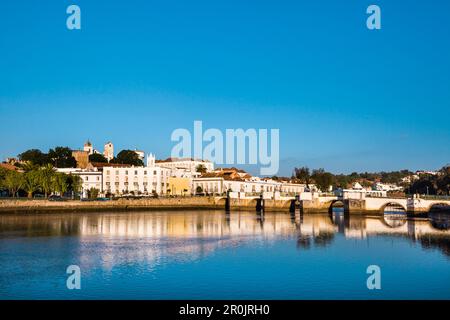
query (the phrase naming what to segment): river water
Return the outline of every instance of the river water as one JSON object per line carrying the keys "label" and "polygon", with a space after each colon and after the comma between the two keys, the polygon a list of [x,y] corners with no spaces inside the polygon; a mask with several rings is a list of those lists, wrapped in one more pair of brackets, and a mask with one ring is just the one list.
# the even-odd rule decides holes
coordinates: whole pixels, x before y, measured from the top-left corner
{"label": "river water", "polygon": [[[436,213],[431,219],[411,219],[392,217],[344,216],[342,212],[297,216],[282,213],[266,214],[263,219],[252,212],[232,212],[228,215],[221,211],[151,211],[143,212],[80,213],[17,215],[0,215],[0,299],[450,299],[450,242],[449,215]],[[69,265],[79,265],[81,290],[69,290],[66,283],[69,276],[66,272]],[[379,266],[381,290],[369,290],[367,286],[367,268],[371,265]]]}

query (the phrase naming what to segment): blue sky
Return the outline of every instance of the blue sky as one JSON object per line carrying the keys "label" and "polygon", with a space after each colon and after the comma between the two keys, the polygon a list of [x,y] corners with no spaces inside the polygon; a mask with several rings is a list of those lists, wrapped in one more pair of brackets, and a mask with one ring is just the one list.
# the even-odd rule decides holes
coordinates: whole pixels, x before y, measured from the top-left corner
{"label": "blue sky", "polygon": [[[80,148],[87,138],[99,149],[109,140],[113,141],[117,150],[136,147],[156,154],[160,159],[169,156],[173,144],[169,137],[175,128],[193,128],[193,120],[202,120],[204,128],[280,128],[280,174],[290,175],[294,166],[322,167],[333,172],[340,172],[438,168],[450,162],[450,3],[445,0],[420,1],[380,0],[266,1],[235,0],[153,1],[50,0],[44,1],[0,1],[0,160],[30,148],[45,150],[58,145]],[[71,4],[79,4],[82,14],[82,31],[69,31],[66,27],[66,7]],[[366,28],[366,8],[372,3],[380,5],[382,12],[382,30],[371,31]]]}

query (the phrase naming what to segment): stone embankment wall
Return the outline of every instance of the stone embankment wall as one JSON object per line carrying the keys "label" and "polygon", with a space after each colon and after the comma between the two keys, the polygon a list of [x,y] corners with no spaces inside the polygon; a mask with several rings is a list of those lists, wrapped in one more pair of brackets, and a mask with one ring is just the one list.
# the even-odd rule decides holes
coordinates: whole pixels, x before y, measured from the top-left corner
{"label": "stone embankment wall", "polygon": [[24,212],[57,211],[97,211],[120,210],[138,210],[164,209],[168,210],[185,209],[219,209],[220,207],[214,202],[214,198],[204,197],[187,197],[185,198],[165,198],[135,199],[131,200],[122,199],[107,201],[80,201],[76,200],[62,201],[34,200],[0,200],[0,212]]}
{"label": "stone embankment wall", "polygon": [[[0,213],[27,213],[51,211],[59,212],[64,211],[74,212],[81,211],[102,211],[125,210],[172,210],[195,209],[210,209],[225,210],[225,199],[212,197],[180,197],[178,198],[166,198],[134,199],[132,200],[122,199],[107,201],[77,201],[79,200],[60,201],[15,199],[0,200]],[[255,211],[257,202],[253,199],[231,199],[231,210],[238,210]],[[289,212],[290,200],[276,200],[265,200],[265,211],[280,211]]]}

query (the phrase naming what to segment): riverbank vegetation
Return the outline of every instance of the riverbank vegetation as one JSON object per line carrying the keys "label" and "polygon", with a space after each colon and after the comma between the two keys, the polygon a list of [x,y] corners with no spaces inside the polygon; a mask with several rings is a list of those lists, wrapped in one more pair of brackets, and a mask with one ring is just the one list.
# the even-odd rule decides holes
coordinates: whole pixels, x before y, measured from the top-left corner
{"label": "riverbank vegetation", "polygon": [[57,172],[51,164],[39,165],[28,162],[21,165],[21,171],[9,170],[0,168],[0,191],[7,196],[16,197],[23,195],[25,195],[29,198],[31,198],[38,193],[47,198],[49,195],[54,194],[64,195],[68,192],[75,194],[80,192],[82,182],[80,177],[68,174]]}
{"label": "riverbank vegetation", "polygon": [[352,184],[358,182],[364,187],[372,187],[375,183],[394,184],[403,187],[406,194],[450,195],[450,165],[442,167],[436,174],[430,174],[424,173],[420,174],[416,174],[408,170],[404,170],[387,172],[377,172],[371,173],[367,172],[361,173],[354,172],[350,174],[335,174],[328,172],[323,169],[315,169],[311,170],[307,167],[303,167],[295,168],[292,177],[301,183],[308,184],[314,184],[322,191],[328,190],[330,186],[334,189],[343,188],[351,188]]}

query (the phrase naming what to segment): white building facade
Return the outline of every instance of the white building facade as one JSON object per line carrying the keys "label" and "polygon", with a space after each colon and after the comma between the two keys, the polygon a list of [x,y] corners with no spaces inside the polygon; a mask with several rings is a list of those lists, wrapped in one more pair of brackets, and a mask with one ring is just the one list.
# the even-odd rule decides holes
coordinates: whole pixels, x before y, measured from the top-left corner
{"label": "white building facade", "polygon": [[101,194],[103,191],[103,176],[102,172],[97,170],[96,168],[92,169],[67,168],[66,168],[57,168],[56,171],[81,177],[82,182],[81,189],[82,197],[84,198],[88,197],[89,190],[93,189],[97,189]]}
{"label": "white building facade", "polygon": [[170,176],[170,169],[159,167],[136,167],[132,166],[128,167],[103,167],[103,189],[106,194],[123,195],[129,194],[140,195],[150,195],[155,193],[159,195],[163,195],[167,193],[168,185],[169,187],[168,180]]}
{"label": "white building facade", "polygon": [[228,192],[237,192],[244,193],[248,195],[254,195],[262,193],[273,193],[277,192],[292,196],[305,192],[306,186],[302,184],[298,184],[268,180],[227,180],[222,177],[201,177],[192,179],[192,193],[222,194]]}

